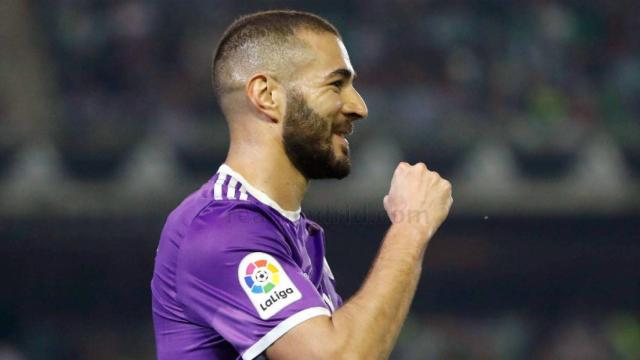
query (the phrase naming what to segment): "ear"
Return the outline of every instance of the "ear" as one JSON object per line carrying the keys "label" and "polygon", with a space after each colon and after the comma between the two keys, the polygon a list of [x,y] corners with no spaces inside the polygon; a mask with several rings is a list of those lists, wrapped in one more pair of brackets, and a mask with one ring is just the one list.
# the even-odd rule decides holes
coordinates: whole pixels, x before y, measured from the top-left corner
{"label": "ear", "polygon": [[257,110],[265,115],[275,123],[281,122],[284,116],[286,95],[285,97],[284,88],[272,77],[266,74],[256,74],[247,82],[246,91],[246,95],[255,108]]}

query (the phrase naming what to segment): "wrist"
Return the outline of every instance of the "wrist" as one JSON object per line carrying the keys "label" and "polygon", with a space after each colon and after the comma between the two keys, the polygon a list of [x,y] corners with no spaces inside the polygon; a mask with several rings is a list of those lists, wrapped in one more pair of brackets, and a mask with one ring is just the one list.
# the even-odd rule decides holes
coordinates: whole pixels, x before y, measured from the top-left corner
{"label": "wrist", "polygon": [[398,223],[394,223],[390,226],[393,231],[397,231],[403,233],[404,237],[426,245],[429,241],[435,231],[432,230],[430,226],[422,224],[413,223],[405,222],[400,222]]}

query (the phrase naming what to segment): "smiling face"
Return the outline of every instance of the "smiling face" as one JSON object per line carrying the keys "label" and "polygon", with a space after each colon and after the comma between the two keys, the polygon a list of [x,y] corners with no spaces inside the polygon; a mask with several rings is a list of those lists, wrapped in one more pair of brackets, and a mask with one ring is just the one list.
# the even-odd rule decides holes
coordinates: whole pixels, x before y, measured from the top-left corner
{"label": "smiling face", "polygon": [[283,127],[283,141],[286,153],[293,165],[308,179],[333,178],[341,179],[348,175],[351,167],[349,155],[349,144],[346,138],[353,130],[353,121],[367,117],[367,106],[353,86],[354,72],[345,47],[339,38],[329,33],[303,32],[298,36],[309,45],[310,61],[296,69],[296,78],[287,85],[287,104]]}

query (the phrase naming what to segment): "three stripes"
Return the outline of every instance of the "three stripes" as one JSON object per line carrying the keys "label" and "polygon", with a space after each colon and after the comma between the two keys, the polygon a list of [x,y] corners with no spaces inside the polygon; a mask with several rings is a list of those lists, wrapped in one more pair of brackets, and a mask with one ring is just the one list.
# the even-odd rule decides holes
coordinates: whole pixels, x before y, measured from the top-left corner
{"label": "three stripes", "polygon": [[[230,179],[227,185],[226,194],[226,199],[236,199],[236,193],[239,191],[239,200],[248,200],[248,195],[245,186],[241,183],[239,190],[237,188],[238,182],[234,177],[229,176]],[[218,176],[214,184],[213,190],[214,200],[223,200],[223,185],[227,179],[228,175],[224,173],[218,173]]]}

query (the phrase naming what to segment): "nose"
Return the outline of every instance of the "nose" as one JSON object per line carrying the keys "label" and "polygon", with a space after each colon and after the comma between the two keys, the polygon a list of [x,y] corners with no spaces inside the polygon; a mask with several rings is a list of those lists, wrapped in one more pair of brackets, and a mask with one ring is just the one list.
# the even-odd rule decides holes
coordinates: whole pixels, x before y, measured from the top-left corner
{"label": "nose", "polygon": [[368,109],[366,104],[364,100],[361,96],[354,88],[350,88],[352,89],[346,93],[346,97],[343,108],[343,113],[353,120],[365,119],[368,115]]}

